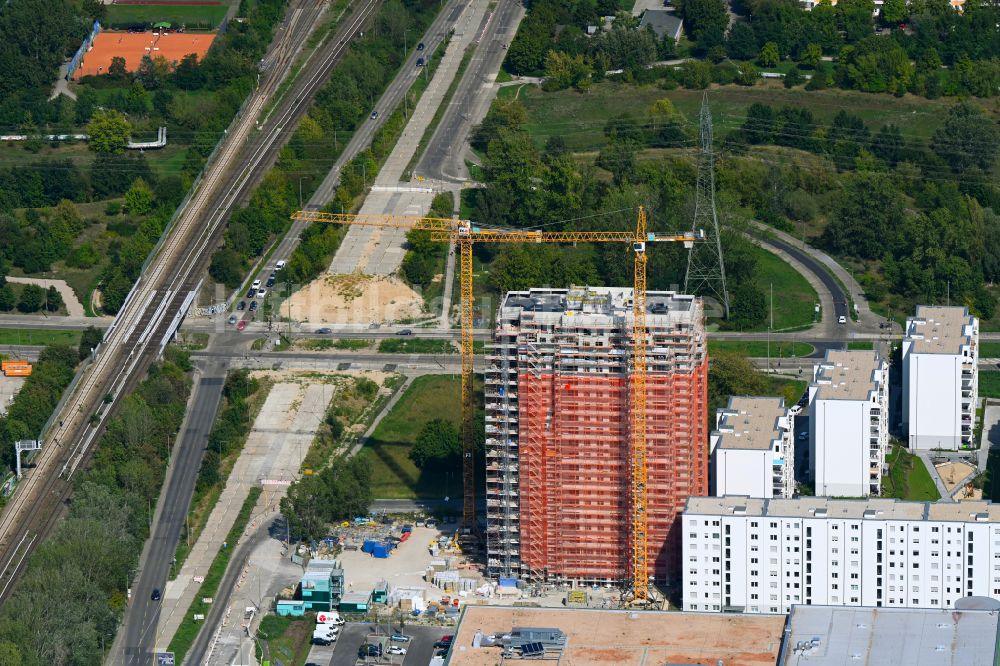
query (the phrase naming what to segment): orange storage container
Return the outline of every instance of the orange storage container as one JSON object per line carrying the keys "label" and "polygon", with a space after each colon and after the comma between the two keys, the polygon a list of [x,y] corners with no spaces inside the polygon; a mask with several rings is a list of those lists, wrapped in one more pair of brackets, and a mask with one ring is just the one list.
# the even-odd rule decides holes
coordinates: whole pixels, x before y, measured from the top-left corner
{"label": "orange storage container", "polygon": [[29,365],[23,365],[21,366],[9,366],[4,370],[4,374],[8,377],[29,377],[32,373],[32,367]]}

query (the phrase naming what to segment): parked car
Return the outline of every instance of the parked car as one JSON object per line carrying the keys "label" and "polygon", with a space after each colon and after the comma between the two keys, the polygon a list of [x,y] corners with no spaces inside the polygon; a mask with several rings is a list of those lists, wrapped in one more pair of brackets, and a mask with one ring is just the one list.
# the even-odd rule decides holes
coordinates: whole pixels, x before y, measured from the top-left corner
{"label": "parked car", "polygon": [[411,637],[407,635],[397,633],[390,636],[390,641],[395,642],[409,642],[411,639]]}
{"label": "parked car", "polygon": [[154,588],[152,591],[151,596],[151,600],[154,601],[159,601],[161,598],[161,592],[159,588]]}
{"label": "parked car", "polygon": [[228,321],[229,325],[235,325],[239,318],[237,314],[233,314],[229,317]]}
{"label": "parked car", "polygon": [[846,324],[846,316],[842,315],[840,317],[839,315],[838,322],[840,324]]}
{"label": "parked car", "polygon": [[404,336],[408,336],[413,334],[413,333],[412,329],[402,329],[397,332],[396,335]]}
{"label": "parked car", "polygon": [[330,334],[333,332],[331,328],[326,327],[322,327],[324,328],[317,329],[316,333],[321,334]]}
{"label": "parked car", "polygon": [[238,304],[236,310],[241,311],[245,310],[246,306],[247,305],[245,300],[241,300]]}
{"label": "parked car", "polygon": [[405,655],[407,652],[406,648],[401,647],[393,645],[388,648],[387,652],[391,655]]}
{"label": "parked car", "polygon": [[434,643],[433,647],[438,648],[444,648],[446,649],[450,647],[454,638],[454,635],[444,635],[441,639]]}
{"label": "parked car", "polygon": [[246,298],[253,298],[256,292],[256,288],[252,288],[250,289],[249,289],[246,295]]}
{"label": "parked car", "polygon": [[271,278],[270,276],[265,284],[266,288],[272,288],[275,283],[275,279],[272,275]]}
{"label": "parked car", "polygon": [[257,290],[257,298],[261,299],[262,300],[266,297],[267,293],[268,293],[266,289],[262,288],[261,288]]}
{"label": "parked car", "polygon": [[281,260],[276,263],[275,268],[276,271],[280,271],[286,266],[287,262],[285,260]]}
{"label": "parked car", "polygon": [[240,320],[237,324],[237,330],[239,331],[243,331],[246,327],[247,323],[246,320]]}
{"label": "parked car", "polygon": [[255,300],[250,302],[249,311],[252,312],[256,311],[258,307],[258,302]]}
{"label": "parked car", "polygon": [[262,283],[260,279],[257,279],[253,281],[252,285],[251,285],[253,289],[259,289]]}
{"label": "parked car", "polygon": [[365,644],[360,647],[358,653],[359,658],[374,657],[381,657],[382,649],[380,645]]}

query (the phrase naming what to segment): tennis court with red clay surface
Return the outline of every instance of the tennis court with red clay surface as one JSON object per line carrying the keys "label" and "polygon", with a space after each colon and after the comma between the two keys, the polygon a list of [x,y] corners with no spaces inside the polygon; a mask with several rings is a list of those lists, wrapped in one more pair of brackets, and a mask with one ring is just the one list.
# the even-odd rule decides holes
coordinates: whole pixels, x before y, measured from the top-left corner
{"label": "tennis court with red clay surface", "polygon": [[200,61],[209,49],[217,33],[169,33],[158,35],[152,32],[135,33],[117,32],[101,32],[96,37],[92,47],[84,56],[81,66],[76,70],[75,78],[107,73],[113,57],[124,57],[127,71],[137,71],[143,56],[148,55],[152,57],[163,56],[168,62],[177,63],[185,56],[194,52]]}

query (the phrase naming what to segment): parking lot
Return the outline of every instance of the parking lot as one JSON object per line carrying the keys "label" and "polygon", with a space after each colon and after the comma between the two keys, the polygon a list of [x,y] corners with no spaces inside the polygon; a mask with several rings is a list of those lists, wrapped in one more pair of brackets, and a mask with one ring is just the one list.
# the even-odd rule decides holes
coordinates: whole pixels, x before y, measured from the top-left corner
{"label": "parking lot", "polygon": [[[376,632],[376,626],[372,623],[348,623],[342,630],[337,641],[331,647],[313,646],[307,662],[321,666],[356,666],[360,663],[403,666],[427,666],[435,652],[433,645],[445,635],[454,634],[454,629],[441,627],[407,625],[403,632],[412,638],[408,643],[393,643],[407,648],[407,655],[386,655],[379,659],[371,658],[364,660],[358,658],[358,652],[368,635]],[[393,628],[383,623],[378,629],[379,634],[385,636],[393,633]]]}

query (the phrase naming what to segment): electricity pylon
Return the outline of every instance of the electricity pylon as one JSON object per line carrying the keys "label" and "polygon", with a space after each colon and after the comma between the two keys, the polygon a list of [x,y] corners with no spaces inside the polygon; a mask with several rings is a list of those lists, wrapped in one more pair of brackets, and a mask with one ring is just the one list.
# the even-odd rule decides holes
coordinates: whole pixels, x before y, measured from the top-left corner
{"label": "electricity pylon", "polygon": [[691,294],[712,294],[722,306],[727,320],[730,313],[730,300],[726,282],[725,269],[715,199],[714,164],[712,119],[705,92],[700,111],[700,132],[695,210],[692,229],[696,232],[704,232],[704,242],[694,244],[690,247],[685,282],[685,292]]}

